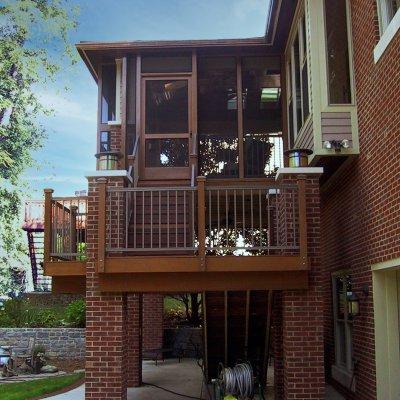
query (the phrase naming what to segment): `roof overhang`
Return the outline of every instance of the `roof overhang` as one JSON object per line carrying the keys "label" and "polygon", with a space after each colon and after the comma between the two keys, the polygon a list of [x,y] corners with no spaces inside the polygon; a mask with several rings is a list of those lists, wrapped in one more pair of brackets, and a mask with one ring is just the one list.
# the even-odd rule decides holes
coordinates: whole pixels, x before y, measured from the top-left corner
{"label": "roof overhang", "polygon": [[294,13],[297,4],[297,0],[270,0],[269,7],[267,11],[267,23],[265,36],[252,38],[232,39],[176,40],[138,41],[126,41],[106,42],[84,41],[77,44],[76,46],[79,53],[95,80],[98,79],[97,72],[99,64],[108,58],[110,59],[123,57],[129,54],[141,53],[145,52],[186,51],[195,49],[201,52],[214,52],[218,53],[226,51],[237,51],[244,49],[262,54],[281,54],[284,48]]}

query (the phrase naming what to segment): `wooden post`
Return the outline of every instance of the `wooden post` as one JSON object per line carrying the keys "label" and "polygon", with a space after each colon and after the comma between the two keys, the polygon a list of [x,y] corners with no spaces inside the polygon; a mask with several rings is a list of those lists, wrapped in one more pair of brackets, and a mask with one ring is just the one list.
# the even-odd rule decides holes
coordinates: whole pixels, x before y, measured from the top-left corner
{"label": "wooden post", "polygon": [[205,272],[206,268],[206,258],[205,235],[205,184],[206,178],[202,176],[197,177],[198,190],[198,210],[197,214],[198,222],[198,230],[199,246],[198,250],[200,261],[200,269]]}
{"label": "wooden post", "polygon": [[308,260],[307,237],[307,230],[306,207],[306,183],[305,179],[298,179],[298,199],[299,221],[299,239],[300,253],[301,261],[304,266],[308,266]]}
{"label": "wooden post", "polygon": [[77,228],[76,230],[77,213],[78,207],[74,205],[71,205],[70,208],[70,251],[72,254],[77,253]]}
{"label": "wooden post", "polygon": [[44,262],[48,262],[51,260],[52,240],[52,197],[53,189],[44,189],[45,202],[44,213]]}
{"label": "wooden post", "polygon": [[97,180],[99,197],[98,212],[98,272],[105,272],[105,260],[106,238],[106,186],[107,182],[106,178],[101,178]]}

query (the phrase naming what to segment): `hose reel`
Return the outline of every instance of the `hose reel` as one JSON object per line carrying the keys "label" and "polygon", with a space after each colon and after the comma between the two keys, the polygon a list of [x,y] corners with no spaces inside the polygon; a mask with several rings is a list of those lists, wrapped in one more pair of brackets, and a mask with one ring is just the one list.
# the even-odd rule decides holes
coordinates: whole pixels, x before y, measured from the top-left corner
{"label": "hose reel", "polygon": [[246,400],[253,399],[255,394],[255,390],[258,386],[260,397],[260,399],[264,399],[263,390],[262,385],[257,380],[254,375],[252,365],[248,362],[236,364],[233,368],[225,367],[221,362],[219,365],[219,375],[218,379],[213,380],[215,397],[216,400],[232,400],[236,399],[241,400]]}

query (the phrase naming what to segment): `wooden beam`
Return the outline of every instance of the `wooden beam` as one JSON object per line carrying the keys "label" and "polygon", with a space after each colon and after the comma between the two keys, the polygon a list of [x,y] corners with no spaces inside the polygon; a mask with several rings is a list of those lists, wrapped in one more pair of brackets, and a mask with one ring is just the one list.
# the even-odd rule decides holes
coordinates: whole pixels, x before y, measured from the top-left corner
{"label": "wooden beam", "polygon": [[239,178],[244,178],[244,145],[243,122],[243,101],[242,78],[242,71],[241,58],[239,55],[236,59],[237,81],[237,120],[238,142],[238,149],[239,171]]}
{"label": "wooden beam", "polygon": [[[195,255],[170,256],[166,255],[144,255],[142,256],[112,257],[106,257],[104,272],[111,274],[120,273],[181,273],[198,272],[200,260],[199,256]],[[299,256],[256,256],[252,257],[240,256],[206,256],[207,271],[212,272],[250,272],[297,271],[308,270],[303,266]]]}
{"label": "wooden beam", "polygon": [[50,261],[51,257],[52,241],[52,197],[53,189],[44,189],[45,198],[44,213],[44,262]]}
{"label": "wooden beam", "polygon": [[86,261],[49,261],[44,263],[44,275],[51,276],[84,276],[86,273]]}
{"label": "wooden beam", "polygon": [[121,75],[121,99],[116,100],[121,102],[120,119],[121,117],[121,132],[120,130],[121,138],[121,150],[122,158],[120,161],[121,165],[120,166],[121,169],[127,169],[127,152],[126,150],[127,146],[126,141],[127,137],[127,79],[128,63],[126,56],[122,58]]}
{"label": "wooden beam", "polygon": [[308,271],[295,271],[293,272],[234,272],[229,274],[213,272],[179,273],[153,273],[131,274],[99,274],[99,287],[101,291],[108,292],[190,292],[213,291],[236,290],[287,290],[308,289]]}
{"label": "wooden beam", "polygon": [[86,276],[72,277],[68,276],[62,277],[57,276],[52,278],[52,293],[68,293],[68,294],[72,293],[85,294],[86,288]]}

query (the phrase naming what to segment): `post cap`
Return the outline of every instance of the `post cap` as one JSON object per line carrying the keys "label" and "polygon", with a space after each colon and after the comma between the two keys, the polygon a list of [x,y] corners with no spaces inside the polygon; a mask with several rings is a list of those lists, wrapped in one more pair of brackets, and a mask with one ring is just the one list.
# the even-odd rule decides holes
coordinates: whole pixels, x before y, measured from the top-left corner
{"label": "post cap", "polygon": [[44,191],[44,193],[52,193],[55,191],[53,189],[49,188],[45,188]]}

